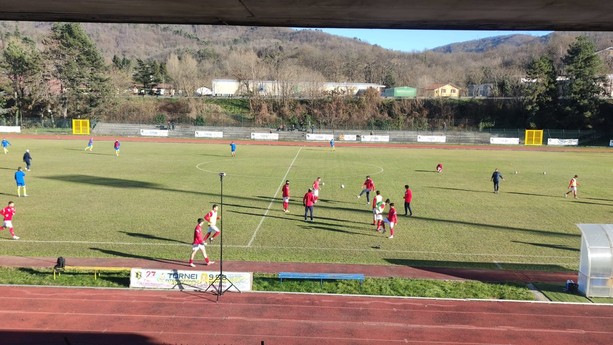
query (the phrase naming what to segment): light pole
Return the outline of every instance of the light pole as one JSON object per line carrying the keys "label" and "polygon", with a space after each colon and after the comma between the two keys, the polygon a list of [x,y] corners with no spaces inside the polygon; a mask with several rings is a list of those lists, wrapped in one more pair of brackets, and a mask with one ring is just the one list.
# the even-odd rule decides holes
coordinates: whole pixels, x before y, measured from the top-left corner
{"label": "light pole", "polygon": [[220,265],[220,270],[218,278],[219,278],[219,286],[217,290],[217,302],[220,296],[224,293],[223,286],[223,282],[225,278],[223,274],[223,235],[224,237],[223,225],[225,221],[223,219],[223,195],[224,197],[223,190],[223,184],[224,178],[227,174],[224,172],[219,172],[220,182],[220,217],[221,221],[220,228],[220,259],[219,257]]}

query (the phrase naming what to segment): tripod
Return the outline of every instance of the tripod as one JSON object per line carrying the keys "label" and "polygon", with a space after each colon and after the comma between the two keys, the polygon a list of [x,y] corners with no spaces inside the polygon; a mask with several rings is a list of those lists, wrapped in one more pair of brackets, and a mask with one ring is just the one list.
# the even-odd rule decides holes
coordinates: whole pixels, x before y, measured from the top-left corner
{"label": "tripod", "polygon": [[[234,287],[238,292],[242,292],[223,274],[223,236],[224,232],[223,229],[224,221],[222,220],[220,227],[220,269],[219,273],[215,278],[205,290],[205,292],[212,288],[217,296],[217,301],[219,301],[219,297],[222,295],[232,287]],[[222,172],[219,173],[220,179],[220,218],[223,218],[223,179],[226,175],[226,173]],[[224,282],[228,283],[224,290]]]}

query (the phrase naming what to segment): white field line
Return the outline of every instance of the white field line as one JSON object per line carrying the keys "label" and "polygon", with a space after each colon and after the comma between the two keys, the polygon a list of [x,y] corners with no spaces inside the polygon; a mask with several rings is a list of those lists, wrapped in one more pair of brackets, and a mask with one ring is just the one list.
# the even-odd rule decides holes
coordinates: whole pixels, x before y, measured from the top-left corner
{"label": "white field line", "polygon": [[[224,247],[228,247],[246,249],[260,249],[305,250],[314,251],[318,250],[325,251],[342,251],[363,253],[376,251],[377,252],[411,254],[441,255],[460,256],[494,257],[507,258],[511,259],[514,258],[559,259],[578,260],[573,256],[532,255],[509,254],[489,253],[473,253],[449,252],[427,251],[395,250],[360,248],[350,248],[320,247],[312,248],[301,246],[302,247],[282,246],[259,246],[237,245],[224,245]],[[20,244],[36,243],[53,244],[77,244],[100,245],[114,245],[137,246],[166,246],[170,247],[187,246],[192,246],[192,243],[155,243],[133,242],[103,242],[81,241],[70,241],[52,240],[48,241],[40,240],[22,240],[16,241],[8,239],[4,241],[0,240],[0,244],[5,242],[9,242],[13,245]],[[510,263],[498,260],[493,262],[499,264]]]}
{"label": "white field line", "polygon": [[266,218],[278,194],[285,182],[288,175],[303,147],[301,146],[295,156],[288,168],[284,176],[281,180],[281,182],[276,191],[274,195],[271,199],[269,204],[264,214],[254,232],[250,240],[247,245],[247,247],[251,247],[261,226]]}

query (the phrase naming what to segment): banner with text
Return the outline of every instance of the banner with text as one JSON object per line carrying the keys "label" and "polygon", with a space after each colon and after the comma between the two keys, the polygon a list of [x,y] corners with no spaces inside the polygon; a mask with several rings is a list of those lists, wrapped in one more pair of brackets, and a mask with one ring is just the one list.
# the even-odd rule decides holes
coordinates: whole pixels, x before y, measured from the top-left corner
{"label": "banner with text", "polygon": [[558,146],[578,146],[578,139],[564,139],[548,138],[547,145]]}
{"label": "banner with text", "polygon": [[21,131],[20,126],[0,126],[0,132],[5,133],[21,133]]}
{"label": "banner with text", "polygon": [[195,137],[198,138],[223,138],[223,132],[215,131],[195,131]]}
{"label": "banner with text", "polygon": [[490,140],[490,144],[494,144],[511,145],[518,145],[519,143],[519,138],[513,138],[495,137],[491,137]]}
{"label": "banner with text", "polygon": [[309,141],[329,141],[333,139],[335,135],[331,134],[306,134],[306,140]]}
{"label": "banner with text", "polygon": [[343,134],[339,135],[339,141],[357,141],[357,135],[351,134]]}
{"label": "banner with text", "polygon": [[362,142],[389,142],[389,135],[362,135],[360,138]]}
{"label": "banner with text", "polygon": [[169,131],[167,130],[162,130],[144,129],[140,129],[140,135],[143,136],[147,136],[164,137],[168,137],[169,135]]}
{"label": "banner with text", "polygon": [[417,141],[419,142],[438,143],[445,143],[446,141],[446,136],[440,136],[432,135],[428,136],[422,135],[418,135],[417,137]]}
{"label": "banner with text", "polygon": [[279,134],[277,133],[251,133],[251,139],[254,140],[278,140],[279,138]]}
{"label": "banner with text", "polygon": [[[218,276],[220,272],[214,271],[171,270],[165,269],[148,269],[132,268],[130,280],[130,288],[172,289],[185,290],[206,290]],[[224,278],[222,282],[222,287],[225,291],[229,286],[231,288],[227,291],[239,292],[252,291],[252,272],[224,272]],[[219,286],[219,279],[215,282],[215,286]],[[231,287],[230,283],[235,285]]]}

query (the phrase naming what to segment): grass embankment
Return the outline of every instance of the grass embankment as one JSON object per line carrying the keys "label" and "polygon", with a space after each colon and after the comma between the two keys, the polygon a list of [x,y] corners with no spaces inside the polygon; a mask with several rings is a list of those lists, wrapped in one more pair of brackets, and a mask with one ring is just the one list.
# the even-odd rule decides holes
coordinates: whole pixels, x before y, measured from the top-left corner
{"label": "grass embankment", "polygon": [[[415,280],[395,278],[369,278],[361,285],[356,281],[334,281],[321,283],[317,281],[304,281],[294,280],[280,282],[276,275],[266,274],[254,274],[253,291],[300,292],[396,296],[415,297],[449,298],[491,299],[512,300],[534,300],[532,293],[525,286],[510,284],[492,284],[470,281]],[[0,268],[0,283],[5,284],[39,285],[46,286],[78,286],[124,288],[129,286],[130,275],[128,271],[122,271],[102,272],[98,278],[94,280],[93,271],[66,271],[55,279],[50,269],[32,268]]]}

